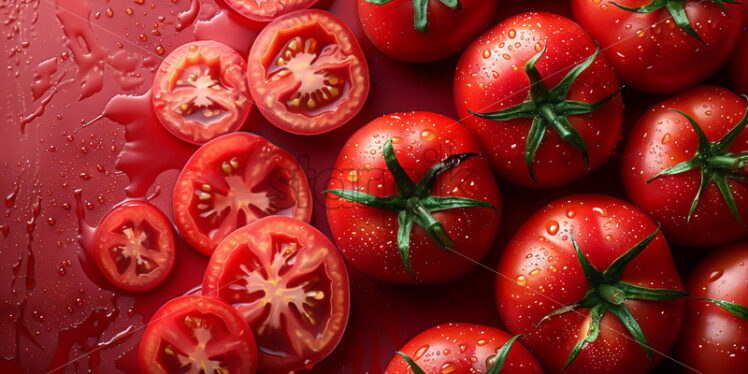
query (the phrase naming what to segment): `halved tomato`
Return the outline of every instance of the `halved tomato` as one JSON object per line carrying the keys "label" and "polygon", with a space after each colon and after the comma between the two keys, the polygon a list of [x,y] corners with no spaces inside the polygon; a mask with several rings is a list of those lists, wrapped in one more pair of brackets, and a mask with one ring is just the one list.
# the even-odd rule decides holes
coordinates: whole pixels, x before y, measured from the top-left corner
{"label": "halved tomato", "polygon": [[358,113],[365,103],[369,90],[369,72],[367,63],[355,36],[341,20],[328,12],[313,9],[294,12],[281,17],[268,24],[254,42],[249,55],[248,73],[251,94],[262,114],[278,128],[295,134],[314,135],[330,131],[343,125]]}
{"label": "halved tomato", "polygon": [[169,275],[175,260],[175,246],[173,230],[167,218],[154,206],[146,202],[132,201],[121,205],[113,209],[102,221],[98,227],[95,235],[94,258],[105,277],[117,287],[130,291],[145,291],[158,286]]}
{"label": "halved tomato", "polygon": [[219,300],[197,295],[191,295],[173,299],[158,310],[151,319],[147,326],[139,347],[139,364],[143,373],[233,373],[252,374],[256,372],[257,362],[257,349],[252,332],[240,314],[230,306]]}
{"label": "halved tomato", "polygon": [[340,341],[348,320],[350,300],[348,275],[342,258],[331,241],[315,228],[301,221],[287,217],[275,216],[265,218],[234,232],[222,241],[212,256],[203,280],[203,294],[217,297],[233,305],[244,317],[256,335],[259,352],[259,370],[264,373],[287,373],[309,368],[330,354]]}
{"label": "halved tomato", "polygon": [[175,187],[173,200],[176,225],[187,242],[202,253],[210,255],[221,240],[233,231],[260,218],[272,215],[285,215],[309,222],[312,212],[311,192],[303,169],[292,155],[261,137],[247,133],[236,133],[223,136],[205,144],[192,155],[179,176]]}
{"label": "halved tomato", "polygon": [[223,0],[226,4],[238,13],[252,21],[259,22],[268,22],[275,18],[293,11],[305,9],[317,2],[317,0]]}
{"label": "halved tomato", "polygon": [[246,62],[235,50],[223,44],[213,41],[196,41],[183,45],[171,52],[161,64],[154,78],[152,97],[152,103],[157,117],[161,123],[170,133],[183,140],[191,143],[202,144],[218,136],[239,130],[250,111],[252,103],[245,76],[246,72]]}

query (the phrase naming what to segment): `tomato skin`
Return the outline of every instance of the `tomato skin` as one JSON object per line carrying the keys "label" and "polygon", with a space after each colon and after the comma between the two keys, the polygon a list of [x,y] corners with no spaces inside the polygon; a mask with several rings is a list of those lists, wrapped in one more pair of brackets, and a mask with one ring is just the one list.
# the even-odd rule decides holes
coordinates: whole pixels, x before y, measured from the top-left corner
{"label": "tomato skin", "polygon": [[[589,114],[570,116],[569,120],[587,143],[590,165],[588,169],[579,151],[565,141],[553,129],[548,129],[534,159],[535,182],[531,177],[525,159],[525,144],[533,119],[518,119],[501,122],[480,118],[470,114],[468,110],[485,113],[516,106],[529,99],[529,80],[523,69],[524,65],[546,45],[548,50],[536,65],[549,89],[557,85],[572,67],[581,63],[596,51],[597,46],[582,28],[568,18],[548,13],[524,13],[501,22],[475,40],[464,52],[458,64],[454,82],[454,100],[461,121],[477,136],[497,173],[511,182],[533,188],[549,188],[564,185],[587,174],[601,165],[611,156],[620,137],[623,118],[623,104],[620,96]],[[621,86],[604,56],[600,54],[589,68],[582,73],[572,86],[568,100],[595,102],[616,92]]]}
{"label": "tomato skin", "polygon": [[[743,18],[741,5],[724,3],[729,15],[723,13],[718,4],[707,1],[686,1],[685,10],[692,26],[708,46],[682,31],[675,23],[666,8],[650,13],[634,13],[618,8],[609,0],[571,0],[573,16],[600,44],[621,80],[635,89],[651,93],[668,94],[683,90],[700,82],[712,75],[727,61],[737,42]],[[648,4],[651,0],[616,0],[618,4],[630,7],[638,7]]]}
{"label": "tomato skin", "polygon": [[[252,102],[246,80],[246,63],[240,54],[224,44],[213,41],[195,41],[181,46],[170,53],[161,63],[154,78],[152,100],[154,111],[160,123],[174,136],[184,141],[195,144],[202,144],[218,136],[236,131],[242,126],[252,107]],[[181,107],[186,105],[190,113],[185,115],[185,109]],[[194,81],[191,75],[197,77]],[[205,116],[206,111],[211,114]]]}
{"label": "tomato skin", "polygon": [[495,17],[499,2],[495,0],[461,0],[461,10],[453,10],[437,0],[429,0],[427,32],[422,32],[415,29],[413,0],[395,0],[383,5],[376,5],[363,0],[358,0],[358,12],[364,32],[375,47],[384,54],[396,60],[413,63],[423,63],[436,61],[454,55],[465,47],[481,32],[490,26]]}
{"label": "tomato skin", "polygon": [[[568,234],[573,227],[575,240],[594,267],[602,272],[617,258],[657,229],[657,225],[643,213],[624,201],[601,195],[574,195],[554,201],[530,217],[518,231],[505,249],[499,262],[496,283],[496,299],[501,320],[511,334],[525,334],[519,340],[531,350],[548,371],[555,373],[589,373],[596,372],[633,374],[646,372],[662,360],[662,355],[655,352],[668,352],[675,342],[682,322],[685,299],[658,301],[625,300],[625,304],[638,322],[655,354],[655,362],[650,361],[645,351],[631,336],[619,319],[608,312],[602,318],[599,338],[584,348],[576,359],[566,370],[562,369],[573,347],[586,329],[590,309],[581,308],[552,318],[536,326],[541,319],[559,307],[577,302],[583,298],[589,287]],[[684,290],[665,238],[660,233],[639,256],[628,265],[623,274],[622,281],[645,287]]]}
{"label": "tomato skin", "polygon": [[[312,198],[306,175],[297,160],[289,153],[257,135],[241,132],[222,136],[205,144],[194,153],[178,177],[174,191],[173,205],[176,226],[187,242],[197,250],[207,255],[211,254],[220,241],[233,231],[266,215],[287,215],[308,222],[312,214]],[[211,222],[212,216],[201,216],[207,210],[201,210],[201,205],[208,205],[222,221]],[[201,200],[205,192],[212,195],[208,200]],[[231,165],[232,159],[238,161],[238,169]],[[217,200],[220,196],[223,208],[219,210]],[[225,165],[231,166],[230,174],[226,174]],[[200,189],[205,184],[211,185],[207,191]],[[258,208],[266,204],[265,210]]]}
{"label": "tomato skin", "polygon": [[[230,357],[225,362],[221,362],[223,369],[233,373],[255,374],[258,360],[257,349],[252,332],[240,314],[230,306],[217,299],[195,295],[190,295],[176,298],[166,303],[152,317],[145,330],[139,349],[139,365],[142,372],[147,374],[170,373],[182,368],[176,365],[179,361],[165,353],[164,343],[177,347],[179,353],[179,347],[193,348],[207,354],[209,359]],[[200,326],[211,332],[202,351],[196,341],[201,339]],[[232,344],[231,348],[216,350],[224,353],[210,354],[214,344]],[[207,321],[207,325],[190,326],[190,323],[196,323],[196,318]],[[166,356],[172,360],[166,361]]]}
{"label": "tomato skin", "polygon": [[[94,259],[105,277],[114,285],[124,290],[136,292],[146,291],[154,288],[161,284],[169,276],[175,261],[175,244],[173,230],[171,224],[161,211],[149,203],[137,201],[132,201],[117,206],[106,216],[98,227],[95,236]],[[130,259],[124,273],[118,271],[117,261],[113,259],[112,246],[120,246],[125,254],[134,247],[139,251],[146,250],[146,252],[138,252],[136,256],[128,255]],[[140,264],[152,264],[157,266],[147,273],[138,274]],[[129,232],[135,234],[131,238],[127,236]],[[124,233],[123,227],[127,227],[128,233]],[[139,235],[146,235],[142,239]]]}
{"label": "tomato skin", "polygon": [[[495,357],[497,352],[512,336],[501,330],[491,327],[467,323],[448,323],[433,327],[424,331],[413,338],[399,350],[413,359],[426,374],[440,374],[445,372],[456,373],[485,373],[488,359]],[[512,346],[501,370],[501,374],[538,373],[544,373],[542,367],[526,348],[516,341]],[[411,374],[410,366],[401,356],[396,355],[389,364],[384,373],[389,374]]]}
{"label": "tomato skin", "polygon": [[[355,36],[345,23],[333,14],[317,9],[308,9],[289,13],[276,19],[265,27],[253,44],[249,54],[247,73],[251,94],[264,117],[278,128],[296,135],[317,135],[331,131],[345,124],[361,110],[368,96],[370,81],[368,64]],[[294,37],[302,38],[291,51],[290,46]],[[316,45],[308,52],[307,45]]]}
{"label": "tomato skin", "polygon": [[[632,131],[624,152],[621,167],[623,186],[631,202],[662,224],[664,232],[673,243],[686,246],[705,247],[724,244],[746,236],[748,231],[740,225],[732,214],[717,186],[712,180],[703,192],[700,201],[689,224],[687,217],[694,198],[697,193],[701,178],[699,169],[694,169],[680,174],[660,177],[649,183],[645,183],[666,168],[692,158],[698,144],[697,135],[685,117],[668,109],[679,109],[697,121],[710,141],[717,141],[738,123],[746,112],[746,100],[728,90],[714,86],[701,86],[690,90],[656,105],[641,117]],[[748,185],[728,178],[729,185],[734,197],[743,222],[748,222]],[[748,131],[743,131],[732,144],[731,152],[748,151]]]}
{"label": "tomato skin", "polygon": [[[350,137],[339,154],[331,178],[329,189],[357,190],[378,196],[388,196],[397,193],[395,182],[385,163],[382,148],[387,139],[392,139],[397,158],[410,177],[416,182],[434,165],[450,155],[461,153],[483,153],[471,133],[454,120],[441,115],[427,112],[409,112],[386,115],[374,120],[360,129]],[[326,205],[328,220],[333,237],[343,255],[359,270],[381,281],[402,284],[447,282],[463,275],[475,267],[473,262],[438,247],[422,228],[415,224],[410,237],[410,261],[417,280],[408,272],[398,251],[397,242],[398,218],[395,212],[361,205],[342,200],[328,193]],[[488,202],[498,209],[482,208],[451,209],[432,213],[455,242],[453,250],[476,261],[480,260],[490,249],[500,224],[501,201],[499,190],[489,165],[483,156],[470,158],[458,167],[442,173],[435,182],[432,189],[433,196],[461,196]]]}
{"label": "tomato skin", "polygon": [[745,24],[748,20],[748,5],[744,4],[743,23],[742,31],[729,66],[730,78],[732,86],[739,94],[748,94],[748,66],[748,25]]}
{"label": "tomato skin", "polygon": [[736,316],[714,304],[700,299],[707,298],[737,303],[743,306],[748,306],[748,293],[746,289],[748,282],[748,242],[744,241],[710,253],[691,273],[687,288],[691,295],[688,300],[683,331],[679,339],[679,359],[692,368],[704,374],[731,372],[740,367],[748,368],[748,352],[745,348],[748,343],[748,322]]}
{"label": "tomato skin", "polygon": [[[329,355],[338,346],[347,325],[350,307],[350,289],[348,276],[344,261],[330,240],[315,228],[300,220],[282,216],[266,217],[233,232],[220,243],[212,255],[204,276],[202,294],[216,297],[234,306],[243,316],[254,332],[259,350],[259,371],[265,373],[284,373],[295,372],[311,367]],[[306,320],[300,313],[302,307],[312,317]]]}

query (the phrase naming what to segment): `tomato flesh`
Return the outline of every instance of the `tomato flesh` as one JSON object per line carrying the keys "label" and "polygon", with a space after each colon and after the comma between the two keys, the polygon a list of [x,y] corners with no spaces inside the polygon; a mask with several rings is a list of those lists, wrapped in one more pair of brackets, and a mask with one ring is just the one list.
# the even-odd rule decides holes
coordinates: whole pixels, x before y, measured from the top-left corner
{"label": "tomato flesh", "polygon": [[250,52],[248,71],[251,92],[261,112],[271,123],[288,132],[305,135],[314,135],[330,131],[344,124],[359,112],[367,97],[369,88],[369,73],[367,63],[354,35],[341,20],[326,12],[318,10],[305,10],[292,13],[275,20],[259,35]]}
{"label": "tomato flesh", "polygon": [[331,353],[340,340],[348,320],[349,306],[349,288],[347,271],[342,259],[333,244],[317,230],[304,222],[289,217],[275,216],[265,218],[234,232],[221,242],[211,258],[203,280],[203,294],[217,297],[234,306],[243,316],[255,332],[260,354],[260,370],[264,372],[284,372],[297,371],[315,364]]}
{"label": "tomato flesh", "polygon": [[229,47],[214,41],[199,41],[186,44],[174,50],[161,64],[154,79],[152,101],[157,118],[166,129],[178,138],[191,143],[202,144],[220,135],[236,131],[242,126],[252,107],[252,102],[245,77],[246,71],[246,62],[238,53]]}
{"label": "tomato flesh", "polygon": [[143,291],[151,289],[163,282],[170,272],[175,260],[175,244],[171,225],[167,219],[156,207],[144,202],[128,202],[113,209],[103,220],[97,229],[95,236],[94,257],[100,269],[107,279],[119,288],[131,291]]}
{"label": "tomato flesh", "polygon": [[305,9],[313,5],[318,0],[224,0],[224,2],[237,12],[251,21],[260,22],[268,22],[275,18],[293,11]]}
{"label": "tomato flesh", "polygon": [[304,171],[293,156],[258,136],[247,133],[235,133],[218,138],[204,145],[190,159],[178,178],[174,193],[174,210],[177,227],[188,242],[201,252],[210,255],[217,244],[231,232],[260,218],[272,215],[287,215],[307,222],[311,219],[312,206],[311,193]]}
{"label": "tomato flesh", "polygon": [[173,299],[156,312],[149,323],[141,342],[139,358],[141,370],[145,373],[221,373],[225,372],[255,374],[257,363],[257,350],[252,332],[239,313],[228,305],[216,299],[195,295]]}

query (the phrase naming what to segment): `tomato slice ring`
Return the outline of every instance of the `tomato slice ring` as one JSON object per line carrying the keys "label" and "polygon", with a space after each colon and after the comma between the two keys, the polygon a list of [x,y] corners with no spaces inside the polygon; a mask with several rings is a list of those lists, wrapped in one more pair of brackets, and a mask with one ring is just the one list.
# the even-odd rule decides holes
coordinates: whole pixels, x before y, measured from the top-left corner
{"label": "tomato slice ring", "polygon": [[216,299],[195,295],[191,295],[174,299],[162,306],[154,315],[148,324],[140,344],[139,353],[139,364],[143,373],[238,373],[251,374],[255,373],[257,364],[257,350],[252,332],[240,314],[230,306]]}
{"label": "tomato slice ring", "polygon": [[217,138],[205,144],[190,158],[177,180],[173,200],[176,225],[187,242],[206,255],[210,255],[221,240],[238,228],[270,215],[286,215],[309,223],[312,212],[312,201],[311,192],[304,171],[292,155],[259,136],[247,133],[234,133]]}
{"label": "tomato slice ring", "polygon": [[268,24],[255,41],[249,54],[248,73],[251,93],[261,112],[275,126],[292,133],[303,135],[315,135],[330,131],[343,125],[356,115],[364,105],[369,91],[369,72],[367,63],[355,36],[343,22],[332,14],[320,10],[310,9],[291,13],[281,17]]}
{"label": "tomato slice ring", "polygon": [[164,281],[170,272],[175,261],[175,244],[172,227],[167,218],[154,206],[145,202],[128,202],[113,209],[103,220],[95,232],[94,258],[101,271],[110,282],[119,288],[130,291],[146,291],[154,288]]}
{"label": "tomato slice ring", "polygon": [[235,50],[223,44],[213,41],[197,41],[183,45],[171,52],[161,64],[154,78],[152,100],[154,111],[161,124],[171,133],[182,140],[196,144],[202,144],[218,136],[238,130],[243,124],[252,106],[252,102],[245,78],[246,70],[246,62]]}
{"label": "tomato slice ring", "polygon": [[330,354],[340,341],[347,323],[350,303],[348,274],[342,258],[333,244],[319,231],[306,223],[287,217],[276,216],[265,218],[232,233],[218,247],[211,258],[203,280],[203,294],[215,296],[233,305],[244,317],[255,332],[259,351],[259,368],[261,372],[276,373],[295,372],[312,366]]}
{"label": "tomato slice ring", "polygon": [[235,11],[250,20],[257,22],[269,22],[275,18],[294,11],[308,8],[318,1],[316,0],[224,0],[225,3]]}

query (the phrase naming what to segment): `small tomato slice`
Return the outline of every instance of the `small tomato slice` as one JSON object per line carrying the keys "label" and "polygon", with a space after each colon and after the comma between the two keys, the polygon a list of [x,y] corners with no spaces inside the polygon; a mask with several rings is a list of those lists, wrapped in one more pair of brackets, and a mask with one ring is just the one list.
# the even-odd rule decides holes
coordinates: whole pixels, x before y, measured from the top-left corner
{"label": "small tomato slice", "polygon": [[139,364],[143,373],[233,373],[254,374],[257,366],[257,349],[252,332],[240,314],[230,306],[219,300],[197,295],[190,295],[174,299],[162,306],[153,316],[147,326],[139,347]]}
{"label": "small tomato slice", "polygon": [[295,134],[312,135],[328,132],[343,125],[358,113],[365,103],[369,89],[369,72],[367,63],[355,37],[348,27],[338,18],[327,12],[319,10],[304,10],[291,13],[277,19],[267,25],[254,42],[249,55],[248,74],[252,96],[262,114],[278,128]]}
{"label": "small tomato slice", "polygon": [[103,220],[97,229],[95,236],[94,258],[105,277],[116,286],[127,291],[146,291],[158,286],[169,275],[175,260],[175,246],[173,230],[167,218],[154,206],[145,202],[128,202],[113,209]]}
{"label": "small tomato slice", "polygon": [[312,207],[311,193],[304,171],[292,155],[261,137],[247,133],[234,133],[217,138],[198,149],[185,166],[177,180],[174,192],[174,210],[176,225],[187,242],[201,252],[210,255],[218,243],[234,230],[263,217],[273,215],[287,215],[307,222],[311,219]]}
{"label": "small tomato slice", "polygon": [[312,366],[330,354],[340,341],[346,326],[349,312],[349,281],[345,265],[335,246],[317,229],[301,221],[287,217],[276,216],[265,218],[234,232],[222,241],[212,256],[203,280],[203,294],[217,297],[233,305],[244,317],[256,335],[259,352],[260,372],[275,373],[295,372]]}
{"label": "small tomato slice", "polygon": [[252,103],[245,76],[246,72],[246,62],[234,49],[214,41],[196,41],[184,45],[171,52],[161,64],[154,78],[152,97],[152,104],[157,117],[161,123],[170,133],[183,140],[191,143],[202,144],[218,136],[239,130],[250,111]]}
{"label": "small tomato slice", "polygon": [[235,11],[250,20],[257,22],[268,22],[279,16],[298,10],[306,9],[318,1],[316,0],[224,0],[225,3]]}

